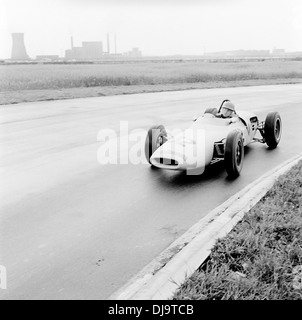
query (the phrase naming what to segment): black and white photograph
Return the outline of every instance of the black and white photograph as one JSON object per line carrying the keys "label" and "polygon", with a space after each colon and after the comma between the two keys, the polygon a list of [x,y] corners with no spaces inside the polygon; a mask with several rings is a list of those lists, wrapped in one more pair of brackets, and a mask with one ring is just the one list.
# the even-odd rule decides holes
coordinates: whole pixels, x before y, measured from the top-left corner
{"label": "black and white photograph", "polygon": [[213,300],[302,300],[302,0],[0,0],[0,300],[96,300],[106,302],[100,312],[105,318],[195,318],[200,315],[205,301]]}

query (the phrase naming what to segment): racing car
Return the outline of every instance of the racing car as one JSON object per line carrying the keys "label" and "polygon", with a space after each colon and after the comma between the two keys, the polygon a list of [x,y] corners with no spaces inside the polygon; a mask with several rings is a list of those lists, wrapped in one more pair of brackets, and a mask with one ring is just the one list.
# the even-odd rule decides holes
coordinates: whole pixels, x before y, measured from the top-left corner
{"label": "racing car", "polygon": [[[223,117],[221,111],[225,104],[231,101],[227,99],[221,103],[220,108],[207,108],[202,115],[194,119],[193,124],[186,130],[171,137],[163,125],[152,126],[148,131],[145,142],[145,155],[147,160],[152,166],[164,169],[179,170],[187,170],[198,169],[198,174],[202,174],[206,166],[220,161],[224,161],[226,171],[229,177],[234,178],[239,176],[242,168],[244,156],[244,147],[253,142],[266,143],[270,149],[276,148],[280,141],[282,130],[282,121],[279,113],[275,111],[269,112],[264,121],[259,121],[257,115],[251,112],[243,111],[234,111],[232,117]],[[199,130],[204,133],[203,138],[198,139],[195,133]],[[258,131],[261,135],[256,136]]]}

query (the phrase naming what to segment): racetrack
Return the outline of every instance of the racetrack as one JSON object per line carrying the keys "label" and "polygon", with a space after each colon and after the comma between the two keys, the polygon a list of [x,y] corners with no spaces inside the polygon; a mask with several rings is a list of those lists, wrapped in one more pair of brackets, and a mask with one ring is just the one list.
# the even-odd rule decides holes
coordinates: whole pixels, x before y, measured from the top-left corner
{"label": "racetrack", "polygon": [[[8,279],[8,290],[0,290],[0,299],[105,299],[128,280],[179,236],[211,210],[270,169],[302,151],[302,84],[166,92],[33,103],[1,107],[0,112],[0,189],[0,265],[7,267]],[[279,147],[274,150],[268,150],[265,145],[254,144],[247,148],[241,175],[236,181],[227,180],[222,163],[214,164],[201,176],[188,176],[180,172],[152,169],[147,165],[100,165],[97,161],[98,142],[97,136],[100,129],[110,128],[118,131],[120,120],[129,121],[129,129],[139,128],[145,129],[154,124],[163,124],[168,128],[184,128],[191,124],[192,117],[201,113],[205,108],[218,106],[225,98],[231,99],[239,109],[255,111],[262,120],[269,111],[279,111],[283,121],[283,134]]]}

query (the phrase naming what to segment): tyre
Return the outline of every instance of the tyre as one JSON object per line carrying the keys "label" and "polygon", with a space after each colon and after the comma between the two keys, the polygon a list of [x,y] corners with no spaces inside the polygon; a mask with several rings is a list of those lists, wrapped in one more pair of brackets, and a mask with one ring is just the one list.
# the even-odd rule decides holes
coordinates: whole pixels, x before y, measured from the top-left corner
{"label": "tyre", "polygon": [[206,113],[210,113],[214,115],[216,115],[218,113],[218,109],[216,108],[208,108],[203,112]]}
{"label": "tyre", "polygon": [[145,142],[145,155],[147,160],[151,165],[150,158],[155,151],[162,145],[167,141],[167,133],[164,127],[165,126],[160,125],[158,126],[152,126],[148,131]]}
{"label": "tyre", "polygon": [[265,120],[264,131],[264,135],[265,141],[269,148],[273,149],[276,148],[281,138],[282,128],[282,123],[280,115],[278,112],[272,112],[268,113]]}
{"label": "tyre", "polygon": [[239,131],[233,131],[228,134],[226,141],[225,148],[225,155],[224,159],[225,163],[225,168],[227,173],[230,178],[235,178],[239,176],[243,165],[244,151],[244,146],[243,142],[242,133]]}

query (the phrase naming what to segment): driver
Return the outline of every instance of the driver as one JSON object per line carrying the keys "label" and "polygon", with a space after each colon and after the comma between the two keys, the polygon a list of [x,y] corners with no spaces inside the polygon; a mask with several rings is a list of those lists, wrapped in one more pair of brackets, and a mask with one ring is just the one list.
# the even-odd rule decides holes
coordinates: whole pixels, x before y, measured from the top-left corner
{"label": "driver", "polygon": [[222,106],[220,112],[216,114],[216,117],[223,118],[231,118],[235,116],[236,116],[235,107],[233,103],[229,101],[226,101]]}

